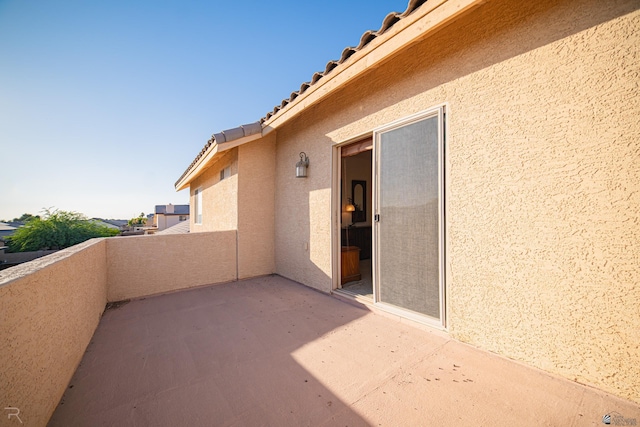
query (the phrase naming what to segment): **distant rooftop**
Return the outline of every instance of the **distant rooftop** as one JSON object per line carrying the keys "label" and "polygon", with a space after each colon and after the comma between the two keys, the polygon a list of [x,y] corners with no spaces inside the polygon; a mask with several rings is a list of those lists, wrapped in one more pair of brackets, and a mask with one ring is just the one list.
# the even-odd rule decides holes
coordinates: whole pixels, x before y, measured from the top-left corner
{"label": "distant rooftop", "polygon": [[179,223],[167,228],[156,233],[154,234],[185,234],[190,232],[190,223],[187,219],[187,221],[183,221],[179,222]]}
{"label": "distant rooftop", "polygon": [[110,219],[102,219],[100,220],[106,223],[119,227],[123,226],[128,224],[128,220]]}
{"label": "distant rooftop", "polygon": [[174,215],[189,215],[189,205],[174,205],[170,204],[168,205],[155,205],[155,214]]}
{"label": "distant rooftop", "polygon": [[13,231],[17,229],[17,227],[11,225],[6,223],[0,222],[0,231]]}

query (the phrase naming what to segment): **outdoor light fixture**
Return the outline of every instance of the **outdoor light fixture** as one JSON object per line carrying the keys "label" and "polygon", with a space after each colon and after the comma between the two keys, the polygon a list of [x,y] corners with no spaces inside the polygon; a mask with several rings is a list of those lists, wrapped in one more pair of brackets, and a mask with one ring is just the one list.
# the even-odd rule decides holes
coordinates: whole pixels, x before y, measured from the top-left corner
{"label": "outdoor light fixture", "polygon": [[307,168],[309,165],[309,159],[304,152],[299,153],[300,159],[301,160],[296,163],[296,177],[298,178],[307,177]]}

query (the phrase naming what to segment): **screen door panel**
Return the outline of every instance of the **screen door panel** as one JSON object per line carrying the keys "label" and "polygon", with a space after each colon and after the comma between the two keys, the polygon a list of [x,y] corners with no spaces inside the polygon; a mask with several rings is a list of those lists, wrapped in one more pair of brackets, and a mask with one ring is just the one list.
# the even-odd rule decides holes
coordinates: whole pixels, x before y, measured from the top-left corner
{"label": "screen door panel", "polygon": [[393,305],[435,318],[441,319],[440,238],[440,147],[439,116],[435,115],[409,124],[379,133],[377,151],[377,211],[380,221],[376,224],[377,234],[377,255],[378,289],[377,301]]}

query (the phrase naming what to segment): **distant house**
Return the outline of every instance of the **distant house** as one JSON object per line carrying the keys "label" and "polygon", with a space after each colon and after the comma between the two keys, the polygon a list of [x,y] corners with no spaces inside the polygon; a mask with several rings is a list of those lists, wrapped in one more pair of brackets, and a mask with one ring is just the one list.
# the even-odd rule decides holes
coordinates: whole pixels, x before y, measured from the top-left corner
{"label": "distant house", "polygon": [[170,204],[166,205],[156,205],[153,220],[153,225],[156,231],[162,231],[179,223],[184,221],[188,221],[190,216],[189,205],[177,205]]}
{"label": "distant house", "polygon": [[186,234],[190,232],[190,225],[189,221],[185,220],[180,222],[179,223],[165,229],[154,234],[162,235],[167,234]]}
{"label": "distant house", "polygon": [[[6,242],[6,238],[10,236],[14,233],[16,229],[18,228],[8,224],[0,222],[0,255],[4,254],[4,250],[6,249],[5,242]],[[0,259],[0,263],[4,260]]]}
{"label": "distant house", "polygon": [[102,227],[106,227],[110,229],[119,230],[123,230],[120,226],[113,223],[115,221],[111,220],[106,220],[99,218],[92,218],[90,221],[97,225]]}
{"label": "distant house", "polygon": [[19,227],[11,224],[0,222],[0,240],[4,241],[4,237],[5,238],[12,235],[18,228]]}
{"label": "distant house", "polygon": [[176,183],[176,190],[190,189],[191,232],[236,230],[239,278],[275,273],[319,290],[361,300],[381,310],[435,327],[462,341],[631,399],[638,394],[639,271],[638,266],[640,183],[640,97],[637,90],[640,71],[640,4],[637,0],[603,1],[411,0],[405,12],[388,14],[379,30],[365,32],[358,46],[350,47],[257,122],[214,134]]}
{"label": "distant house", "polygon": [[122,231],[123,231],[127,228],[128,224],[128,220],[108,219],[101,219],[101,221],[116,227]]}

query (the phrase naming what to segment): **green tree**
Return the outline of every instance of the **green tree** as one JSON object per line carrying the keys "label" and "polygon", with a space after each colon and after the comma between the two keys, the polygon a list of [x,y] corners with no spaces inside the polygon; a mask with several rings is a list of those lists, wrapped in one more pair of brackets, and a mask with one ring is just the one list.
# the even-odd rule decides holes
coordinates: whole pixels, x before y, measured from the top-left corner
{"label": "green tree", "polygon": [[147,220],[144,213],[142,212],[138,217],[130,219],[128,222],[129,227],[130,226],[143,226],[146,224]]}
{"label": "green tree", "polygon": [[53,249],[61,249],[69,247],[95,237],[107,237],[117,235],[119,231],[89,220],[82,214],[74,212],[46,209],[41,217],[37,216],[31,218],[11,236],[7,243],[11,252],[20,252]]}
{"label": "green tree", "polygon": [[33,218],[39,218],[39,216],[35,216],[31,214],[27,213],[23,213],[20,217],[13,218],[13,219],[9,221],[5,220],[0,220],[0,222],[20,222],[24,223]]}
{"label": "green tree", "polygon": [[25,213],[18,218],[14,218],[13,221],[16,222],[26,222],[34,218],[38,218],[40,217],[36,215],[35,217],[34,215],[27,213]]}

